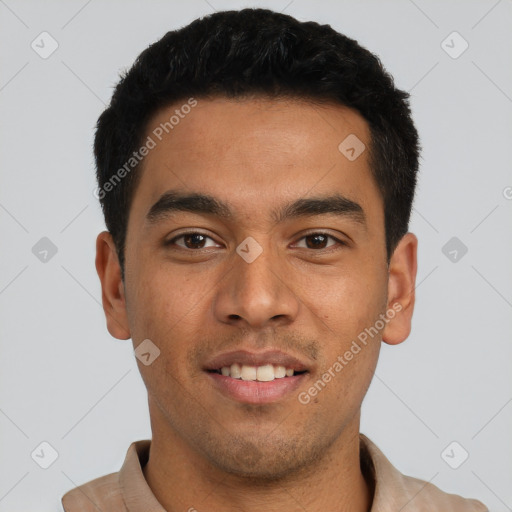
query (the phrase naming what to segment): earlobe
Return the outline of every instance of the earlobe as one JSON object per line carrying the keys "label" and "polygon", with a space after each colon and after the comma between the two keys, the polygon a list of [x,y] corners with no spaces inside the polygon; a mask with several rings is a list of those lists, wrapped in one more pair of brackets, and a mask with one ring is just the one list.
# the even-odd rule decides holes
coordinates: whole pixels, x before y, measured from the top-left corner
{"label": "earlobe", "polygon": [[387,312],[395,311],[389,322],[385,326],[382,337],[382,341],[394,346],[404,341],[410,333],[412,317],[415,301],[415,285],[417,269],[417,249],[418,241],[416,236],[412,233],[406,233],[399,242],[391,258],[389,266],[388,291],[388,295]]}
{"label": "earlobe", "polygon": [[98,236],[96,242],[96,258],[95,263],[97,272],[101,282],[102,294],[102,303],[106,318],[108,331],[114,338],[125,340],[131,337],[128,322],[123,282],[121,278],[121,271],[114,242],[111,234],[107,231],[103,231]]}

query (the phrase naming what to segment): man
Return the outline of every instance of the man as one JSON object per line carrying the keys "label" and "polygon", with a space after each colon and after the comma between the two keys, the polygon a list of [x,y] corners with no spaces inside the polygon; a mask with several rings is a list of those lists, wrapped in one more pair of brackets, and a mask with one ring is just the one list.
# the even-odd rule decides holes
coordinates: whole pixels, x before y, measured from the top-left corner
{"label": "man", "polygon": [[117,86],[110,105],[98,121],[95,143],[99,195],[108,230],[98,235],[96,260],[108,330],[116,339],[132,339],[147,392],[153,438],[131,444],[121,471],[96,479],[69,492],[61,499],[66,512],[85,511],[309,511],[486,511],[480,502],[445,493],[428,483],[402,475],[367,437],[359,433],[361,405],[377,365],[381,341],[398,345],[409,335],[414,304],[417,238],[407,231],[418,169],[419,143],[405,93],[397,89],[377,58],[354,41],[329,28],[258,8],[216,13],[168,34],[144,51]]}

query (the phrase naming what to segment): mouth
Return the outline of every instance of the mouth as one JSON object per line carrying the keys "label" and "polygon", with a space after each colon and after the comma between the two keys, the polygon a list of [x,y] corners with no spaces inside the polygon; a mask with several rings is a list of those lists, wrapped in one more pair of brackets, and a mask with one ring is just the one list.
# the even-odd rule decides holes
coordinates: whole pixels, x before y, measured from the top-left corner
{"label": "mouth", "polygon": [[310,369],[298,359],[279,351],[269,351],[258,354],[245,351],[237,351],[218,356],[208,363],[203,369],[210,379],[215,389],[226,397],[239,402],[254,404],[263,404],[283,400],[292,394],[308,376]]}
{"label": "mouth", "polygon": [[219,392],[228,399],[247,404],[263,405],[281,401],[294,395],[301,384],[308,376],[308,372],[304,371],[290,376],[276,377],[271,380],[264,381],[256,380],[245,380],[225,375],[215,370],[211,370],[206,372],[212,383],[215,390]]}
{"label": "mouth", "polygon": [[233,379],[247,381],[270,382],[276,379],[288,378],[307,373],[306,370],[299,371],[292,368],[286,368],[285,366],[268,364],[260,366],[243,365],[235,363],[230,366],[224,366],[218,369],[206,370],[209,373],[215,373]]}

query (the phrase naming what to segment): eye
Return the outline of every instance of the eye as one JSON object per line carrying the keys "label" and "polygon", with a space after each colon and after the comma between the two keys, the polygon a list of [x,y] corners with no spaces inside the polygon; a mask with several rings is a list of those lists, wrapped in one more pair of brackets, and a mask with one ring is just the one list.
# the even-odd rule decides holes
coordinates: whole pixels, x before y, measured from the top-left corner
{"label": "eye", "polygon": [[[190,250],[199,249],[203,249],[209,247],[216,247],[215,242],[212,238],[202,233],[198,232],[186,232],[188,233],[183,233],[176,237],[168,241],[167,241],[165,245],[176,245],[185,249],[192,249]],[[214,244],[215,245],[206,246],[204,244],[207,239],[211,240]],[[177,241],[183,239],[183,244],[177,242]]]}
{"label": "eye", "polygon": [[[183,233],[175,237],[165,243],[166,246],[171,246],[175,245],[186,250],[199,250],[211,247],[216,247],[218,246],[212,238],[200,232],[193,231],[189,232]],[[343,246],[347,245],[347,244],[335,237],[327,233],[321,232],[314,232],[306,235],[301,238],[300,241],[305,241],[303,245],[296,245],[297,247],[306,249],[321,250],[328,249],[337,244]],[[214,243],[211,245],[205,245],[207,239]],[[333,242],[330,244],[328,243],[329,239]],[[183,240],[182,244],[177,242]]]}
{"label": "eye", "polygon": [[[336,243],[343,246],[346,245],[344,242],[333,236],[327,233],[321,232],[317,232],[313,233],[310,233],[302,237],[300,240],[305,240],[305,246],[299,247],[302,248],[318,250],[329,248],[336,244]],[[328,239],[334,240],[334,243],[326,246]]]}

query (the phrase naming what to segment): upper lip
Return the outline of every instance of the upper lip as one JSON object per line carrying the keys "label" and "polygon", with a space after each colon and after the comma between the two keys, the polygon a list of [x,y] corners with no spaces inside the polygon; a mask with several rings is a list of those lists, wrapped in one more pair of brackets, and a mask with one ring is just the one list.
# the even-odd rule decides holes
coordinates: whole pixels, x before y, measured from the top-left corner
{"label": "upper lip", "polygon": [[276,366],[280,366],[297,371],[308,371],[308,366],[304,363],[295,357],[278,350],[273,350],[257,353],[244,350],[239,350],[221,354],[208,361],[203,370],[217,370],[223,367],[228,367],[235,363],[242,365],[255,366],[262,366],[267,364],[271,364]]}

